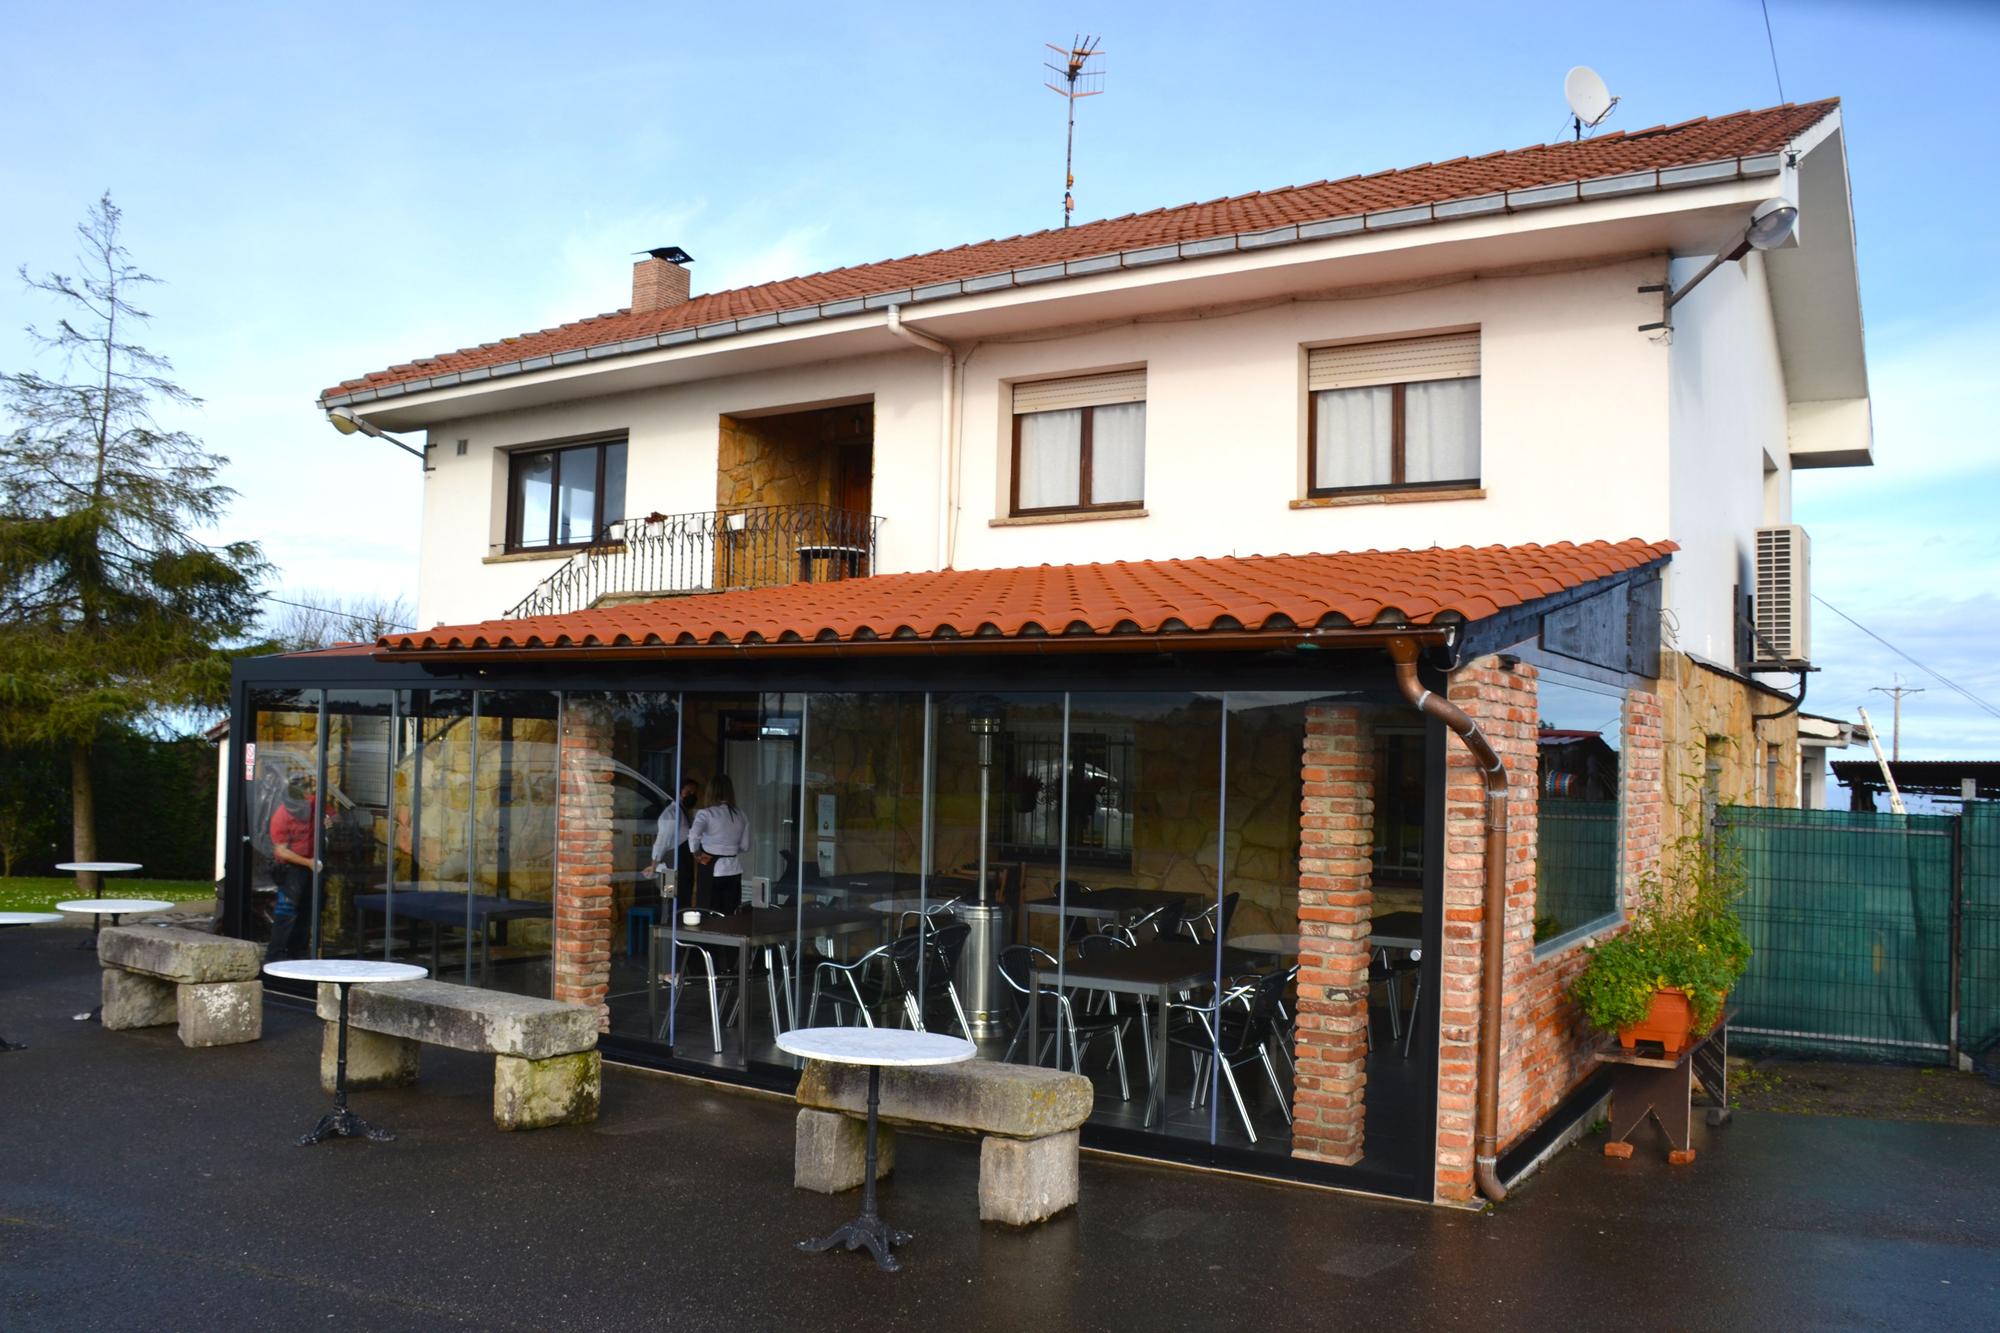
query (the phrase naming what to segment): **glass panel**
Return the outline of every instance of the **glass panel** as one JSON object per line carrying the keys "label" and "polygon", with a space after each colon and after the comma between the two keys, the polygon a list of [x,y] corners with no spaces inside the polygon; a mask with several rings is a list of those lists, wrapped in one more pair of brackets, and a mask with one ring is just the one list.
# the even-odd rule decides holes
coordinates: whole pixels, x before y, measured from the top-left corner
{"label": "glass panel", "polygon": [[1092,482],[1091,503],[1098,504],[1141,501],[1143,493],[1146,404],[1140,403],[1093,407]]}
{"label": "glass panel", "polygon": [[544,452],[518,457],[514,460],[516,494],[514,499],[518,525],[516,545],[523,548],[545,547],[549,544],[555,470],[554,454]]}
{"label": "glass panel", "polygon": [[466,894],[471,868],[473,768],[473,695],[469,690],[402,691],[393,792],[396,858],[394,888],[386,891],[379,920],[381,956],[426,966],[436,978],[460,980],[469,966]]}
{"label": "glass panel", "polygon": [[319,921],[319,952],[322,957],[355,956],[368,953],[369,926],[380,927],[381,917],[369,909],[387,889],[391,873],[391,754],[393,747],[393,693],[389,691],[334,691],[328,693],[325,786],[327,816],[324,829]]}
{"label": "glass panel", "polygon": [[[623,1036],[671,1045],[676,1035],[670,988],[673,952],[669,945],[657,957],[661,973],[653,973],[655,939],[671,937],[673,915],[679,906],[694,907],[694,858],[685,845],[686,832],[700,798],[699,772],[691,768],[682,774],[678,694],[634,691],[600,695],[566,695],[572,710],[608,709],[611,740],[609,775],[613,835],[609,1002],[611,1031]],[[706,1011],[688,1007],[677,1018],[705,1027]]]}
{"label": "glass panel", "polygon": [[1212,1017],[1217,992],[1214,930],[1218,880],[1225,868],[1220,825],[1221,697],[1181,693],[1077,694],[1070,695],[1065,766],[1050,776],[1061,789],[1064,882],[1036,908],[1036,943],[1061,959],[1058,1005],[1067,1006],[1076,1039],[1054,1059],[1089,1076],[1097,1087],[1097,1122],[1206,1141],[1210,1138],[1210,1105],[1190,1103],[1197,1052],[1208,1049],[1204,1015]]}
{"label": "glass panel", "polygon": [[1082,409],[1025,414],[1017,417],[1020,438],[1018,491],[1020,510],[1073,506],[1079,503],[1082,420]]}
{"label": "glass panel", "polygon": [[626,463],[627,447],[624,441],[604,445],[604,498],[598,532],[599,537],[609,525],[625,518],[626,476]]}
{"label": "glass panel", "polygon": [[600,450],[594,446],[563,450],[558,456],[560,463],[556,541],[559,545],[583,544],[594,538]]}
{"label": "glass panel", "polygon": [[558,758],[557,695],[541,691],[483,691],[479,697],[476,762],[473,766],[472,892],[468,900],[468,931],[479,957],[463,960],[477,985],[545,998],[553,994],[552,949]]}
{"label": "glass panel", "polygon": [[1392,484],[1393,386],[1375,386],[1355,389],[1326,391],[1315,394],[1315,487],[1322,489]]}
{"label": "glass panel", "polygon": [[1411,383],[1405,386],[1405,480],[1412,484],[1455,480],[1476,481],[1480,475],[1480,380],[1476,377]]}
{"label": "glass panel", "polygon": [[311,958],[313,949],[314,853],[318,806],[319,690],[272,690],[250,692],[251,735],[242,757],[246,779],[242,788],[248,849],[246,926],[254,935],[268,937],[267,959]]}
{"label": "glass panel", "polygon": [[916,1025],[932,1031],[967,1034],[954,972],[968,931],[952,895],[927,896],[923,857],[924,695],[843,693],[810,695],[806,726],[805,801],[808,836],[801,879],[774,886],[775,897],[796,905],[799,935],[787,961],[797,960],[792,979],[798,990],[787,1019],[805,1025]]}
{"label": "glass panel", "polygon": [[1619,909],[1620,867],[1620,814],[1623,695],[1615,689],[1544,671],[1539,681],[1538,784],[1538,837],[1535,939],[1540,943],[1615,916]]}

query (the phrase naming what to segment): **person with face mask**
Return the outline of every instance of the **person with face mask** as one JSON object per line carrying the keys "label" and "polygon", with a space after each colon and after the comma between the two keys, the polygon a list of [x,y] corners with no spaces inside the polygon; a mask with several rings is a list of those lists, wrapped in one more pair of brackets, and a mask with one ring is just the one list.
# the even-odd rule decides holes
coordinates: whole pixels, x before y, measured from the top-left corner
{"label": "person with face mask", "polygon": [[698,779],[692,775],[683,775],[677,799],[669,802],[659,815],[658,830],[644,873],[649,877],[655,876],[662,866],[672,865],[675,876],[675,897],[682,903],[687,903],[694,883],[696,862],[688,840],[700,787]]}

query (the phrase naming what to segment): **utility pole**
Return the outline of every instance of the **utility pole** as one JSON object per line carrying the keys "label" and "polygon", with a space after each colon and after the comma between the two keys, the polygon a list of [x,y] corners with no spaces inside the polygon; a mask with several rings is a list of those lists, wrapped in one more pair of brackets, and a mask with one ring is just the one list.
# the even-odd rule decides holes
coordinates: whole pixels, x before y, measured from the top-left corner
{"label": "utility pole", "polygon": [[1920,688],[1902,687],[1899,674],[1895,678],[1896,684],[1892,687],[1872,687],[1870,692],[1879,692],[1891,696],[1893,703],[1891,760],[1900,760],[1900,712],[1902,700],[1905,695],[1919,694],[1927,691]]}
{"label": "utility pole", "polygon": [[1098,45],[1099,37],[1078,35],[1071,48],[1063,48],[1051,43],[1044,44],[1064,62],[1060,65],[1044,62],[1046,67],[1064,82],[1059,86],[1053,82],[1045,82],[1046,87],[1066,99],[1068,118],[1063,206],[1063,227],[1068,228],[1074,207],[1073,194],[1074,183],[1073,164],[1075,102],[1078,98],[1102,94],[1103,70],[1086,70],[1087,63],[1102,52]]}

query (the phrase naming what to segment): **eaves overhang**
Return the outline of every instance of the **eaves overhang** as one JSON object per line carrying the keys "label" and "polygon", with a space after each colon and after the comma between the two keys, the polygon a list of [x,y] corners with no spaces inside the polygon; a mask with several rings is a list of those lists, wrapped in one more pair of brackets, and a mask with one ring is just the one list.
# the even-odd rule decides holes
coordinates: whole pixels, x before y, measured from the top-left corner
{"label": "eaves overhang", "polygon": [[901,345],[883,330],[890,305],[940,337],[970,339],[1122,313],[1133,314],[1296,290],[1605,254],[1692,250],[1722,241],[1748,204],[1790,187],[1788,152],[1772,152],[1489,194],[1119,252],[725,320],[566,352],[321,396],[321,408],[346,406],[387,429],[410,429],[441,420],[577,397],[741,373],[768,359],[820,360],[897,350]]}

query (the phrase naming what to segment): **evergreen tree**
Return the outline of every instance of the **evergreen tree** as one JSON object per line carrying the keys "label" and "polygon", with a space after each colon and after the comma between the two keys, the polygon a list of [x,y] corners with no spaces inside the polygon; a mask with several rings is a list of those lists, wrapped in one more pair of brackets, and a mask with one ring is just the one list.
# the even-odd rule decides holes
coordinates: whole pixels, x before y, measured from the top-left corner
{"label": "evergreen tree", "polygon": [[[0,746],[54,745],[68,754],[75,859],[98,859],[90,752],[107,729],[167,709],[218,706],[226,697],[231,642],[240,642],[255,622],[263,557],[254,542],[208,543],[196,535],[219,521],[235,493],[218,479],[227,460],[210,453],[191,434],[162,425],[155,413],[196,407],[199,401],[172,381],[170,360],[134,342],[134,330],[151,318],[133,302],[140,288],[158,281],[137,269],[119,240],[120,212],[107,192],[79,226],[79,276],[19,274],[30,289],[53,299],[64,310],[53,331],[28,330],[53,367],[50,375],[28,370],[0,374]],[[135,860],[144,849],[118,849]]]}

